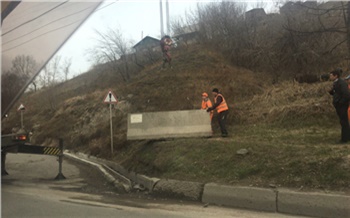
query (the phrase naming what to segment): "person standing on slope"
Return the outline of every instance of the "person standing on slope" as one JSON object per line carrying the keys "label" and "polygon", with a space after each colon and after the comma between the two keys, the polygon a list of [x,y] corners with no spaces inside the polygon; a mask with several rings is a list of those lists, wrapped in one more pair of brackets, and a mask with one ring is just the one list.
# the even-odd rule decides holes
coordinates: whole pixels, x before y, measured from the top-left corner
{"label": "person standing on slope", "polygon": [[229,109],[225,99],[222,94],[221,94],[217,88],[212,89],[212,93],[214,97],[214,105],[206,110],[209,112],[215,109],[217,110],[218,114],[218,120],[222,134],[220,135],[223,137],[227,137],[228,135],[228,133],[226,129],[226,121],[228,113],[228,109]]}
{"label": "person standing on slope", "polygon": [[[205,92],[203,93],[202,94],[202,101],[201,108],[202,110],[206,110],[211,107],[212,107],[212,103],[208,96],[209,95]],[[212,120],[213,115],[213,111],[210,111],[210,119]]]}
{"label": "person standing on slope", "polygon": [[172,44],[172,40],[171,40],[170,36],[166,35],[162,37],[160,41],[160,44],[163,56],[163,62],[162,69],[166,68],[165,67],[165,64],[168,63],[170,68],[172,68],[171,63],[171,61],[172,59],[169,51]]}
{"label": "person standing on slope", "polygon": [[[345,79],[348,85],[348,88],[350,92],[350,75],[348,75]],[[348,119],[350,123],[350,104],[349,102],[348,113]]]}
{"label": "person standing on slope", "polygon": [[350,139],[350,128],[348,118],[348,110],[350,98],[350,92],[349,92],[347,83],[342,79],[340,77],[342,73],[342,69],[337,69],[331,72],[330,73],[330,80],[333,81],[333,86],[331,90],[329,92],[333,97],[333,105],[335,108],[340,121],[341,127],[341,139],[338,143],[347,143]]}

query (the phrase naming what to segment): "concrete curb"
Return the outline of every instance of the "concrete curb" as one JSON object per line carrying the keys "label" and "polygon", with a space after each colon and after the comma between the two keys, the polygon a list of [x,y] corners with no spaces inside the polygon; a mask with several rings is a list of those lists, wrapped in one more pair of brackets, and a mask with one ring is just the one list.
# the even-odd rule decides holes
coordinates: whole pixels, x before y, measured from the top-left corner
{"label": "concrete curb", "polygon": [[[75,155],[65,152],[65,156],[93,166],[100,170],[105,176],[105,178],[116,186],[120,186],[120,183],[108,172],[108,168],[115,170],[122,180],[129,181],[129,186],[123,188],[128,192],[132,188],[130,184],[140,184],[150,192],[159,195],[169,197],[180,197],[189,200],[193,200],[205,203],[256,210],[309,216],[327,218],[350,218],[350,195],[317,193],[307,192],[299,192],[281,189],[272,189],[249,187],[242,187],[228,186],[211,183],[205,184],[201,183],[153,178],[131,172],[119,165],[110,161],[105,160],[94,157],[90,157],[79,152]],[[106,169],[101,166],[105,164]]]}
{"label": "concrete curb", "polygon": [[155,184],[153,192],[158,195],[165,196],[180,197],[185,199],[190,200],[200,201],[202,196],[204,185],[203,183],[191,182],[186,181],[170,180],[161,179]]}
{"label": "concrete curb", "polygon": [[220,185],[213,183],[209,183],[204,186],[204,191],[203,195],[202,202],[207,203],[211,203],[219,205],[250,209],[256,210],[273,212],[277,211],[276,202],[276,194],[274,190],[268,189],[257,188],[249,187],[237,187]]}
{"label": "concrete curb", "polygon": [[286,190],[279,190],[278,195],[278,212],[292,214],[312,216],[328,218],[350,218],[350,196],[330,194],[314,193],[306,193],[294,192]]}

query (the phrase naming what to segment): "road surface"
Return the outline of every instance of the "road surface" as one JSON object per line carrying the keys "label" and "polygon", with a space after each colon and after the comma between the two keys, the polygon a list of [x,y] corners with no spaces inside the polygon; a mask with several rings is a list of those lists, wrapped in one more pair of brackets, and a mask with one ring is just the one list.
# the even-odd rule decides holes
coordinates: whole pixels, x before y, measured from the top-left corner
{"label": "road surface", "polygon": [[205,206],[201,203],[197,202],[189,202],[177,200],[155,198],[145,193],[139,193],[135,192],[130,194],[118,193],[113,186],[107,183],[101,174],[95,168],[68,160],[64,160],[63,169],[63,174],[68,179],[62,180],[54,180],[58,172],[58,166],[57,157],[51,156],[24,154],[8,154],[6,161],[6,168],[9,175],[2,177],[1,194],[2,218],[12,218],[31,217],[35,218],[58,217],[62,217],[66,218],[71,217],[77,218],[96,217],[102,218],[106,217],[134,217],[157,218],[163,217],[186,218],[208,217],[253,218],[291,218],[302,217],[273,213],[269,213],[234,209],[219,207],[211,205]]}

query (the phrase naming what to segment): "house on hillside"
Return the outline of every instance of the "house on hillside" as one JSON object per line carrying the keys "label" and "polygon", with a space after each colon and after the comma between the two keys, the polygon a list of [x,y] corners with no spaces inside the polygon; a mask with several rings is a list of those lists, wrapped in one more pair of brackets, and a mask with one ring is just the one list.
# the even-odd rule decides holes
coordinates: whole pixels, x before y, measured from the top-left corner
{"label": "house on hillside", "polygon": [[198,42],[199,34],[199,32],[197,31],[192,31],[194,32],[185,33],[176,35],[172,38],[176,39],[176,40],[180,45],[183,44],[187,45],[192,44]]}
{"label": "house on hillside", "polygon": [[246,21],[250,23],[255,23],[262,20],[262,19],[266,18],[267,15],[264,9],[262,8],[256,8],[246,12],[245,15]]}
{"label": "house on hillside", "polygon": [[191,25],[177,28],[173,37],[180,45],[183,44],[187,45],[191,44],[196,43],[199,41],[199,32],[197,31],[198,27],[198,26],[194,24],[195,25]]}
{"label": "house on hillside", "polygon": [[154,63],[160,59],[161,55],[160,40],[149,36],[147,36],[143,38],[143,39],[133,46],[134,51],[133,55],[133,59],[136,64],[140,66],[143,66],[149,63]]}
{"label": "house on hillside", "polygon": [[160,51],[160,40],[157,39],[149,36],[147,36],[143,38],[143,39],[133,46],[133,49],[135,49],[136,53],[148,51]]}
{"label": "house on hillside", "polygon": [[248,27],[252,28],[256,28],[259,26],[260,26],[264,25],[267,17],[267,15],[264,9],[262,8],[256,8],[249,11],[245,12],[245,20]]}

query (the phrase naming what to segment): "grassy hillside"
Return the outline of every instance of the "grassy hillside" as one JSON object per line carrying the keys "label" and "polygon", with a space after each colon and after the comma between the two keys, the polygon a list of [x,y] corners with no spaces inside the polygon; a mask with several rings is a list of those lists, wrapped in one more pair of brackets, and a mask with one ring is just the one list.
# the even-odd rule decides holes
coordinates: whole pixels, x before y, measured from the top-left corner
{"label": "grassy hillside", "polygon": [[[350,146],[334,144],[339,139],[340,127],[331,103],[331,98],[326,91],[332,83],[327,82],[309,85],[286,82],[271,86],[269,74],[238,68],[227,63],[224,57],[215,52],[198,47],[193,47],[188,49],[173,51],[174,60],[173,69],[160,70],[161,63],[148,66],[126,84],[121,82],[115,72],[109,72],[103,68],[98,68],[60,85],[24,95],[20,101],[28,108],[25,114],[25,126],[34,132],[32,142],[46,145],[55,144],[58,137],[63,138],[67,148],[82,151],[89,154],[112,159],[135,171],[152,176],[196,181],[217,182],[227,184],[240,184],[256,186],[268,186],[272,184],[279,186],[312,189],[350,190]],[[160,141],[126,141],[127,113],[194,109],[200,107],[202,91],[210,92],[215,87],[220,88],[231,108],[228,120],[229,138],[220,139],[218,125],[214,124],[214,137],[209,139],[197,138]],[[115,156],[110,156],[109,107],[102,102],[110,89],[119,97],[119,103],[113,110]],[[18,114],[14,109],[8,119],[2,122],[3,131],[9,130],[20,122]],[[237,155],[236,151],[243,148],[250,150],[247,155]]]}

